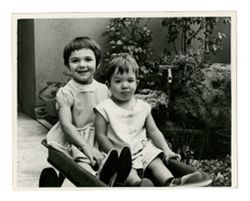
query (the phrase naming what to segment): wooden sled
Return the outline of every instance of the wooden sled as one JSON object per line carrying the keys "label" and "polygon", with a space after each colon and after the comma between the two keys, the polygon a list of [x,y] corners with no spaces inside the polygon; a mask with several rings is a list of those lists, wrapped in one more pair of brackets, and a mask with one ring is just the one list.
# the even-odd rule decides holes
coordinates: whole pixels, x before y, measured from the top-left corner
{"label": "wooden sled", "polygon": [[[43,140],[42,143],[44,146],[48,148],[48,156],[47,160],[53,167],[59,171],[59,176],[53,168],[47,168],[43,169],[40,178],[39,183],[39,187],[61,187],[62,184],[65,178],[72,182],[76,187],[109,187],[75,162],[68,156],[54,147],[47,144],[46,140]],[[175,177],[180,177],[186,174],[191,173],[197,170],[177,160],[171,159],[169,162],[168,167]],[[183,185],[179,187],[201,187],[208,186],[212,183],[212,179],[205,173],[201,172],[204,178],[200,181],[195,183]]]}

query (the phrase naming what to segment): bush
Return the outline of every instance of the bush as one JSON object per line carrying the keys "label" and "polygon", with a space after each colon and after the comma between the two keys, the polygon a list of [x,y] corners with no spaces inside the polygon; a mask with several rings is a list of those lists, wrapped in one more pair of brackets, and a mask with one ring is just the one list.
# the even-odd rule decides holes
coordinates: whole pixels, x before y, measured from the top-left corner
{"label": "bush", "polygon": [[232,175],[231,168],[231,158],[228,154],[225,158],[221,159],[201,160],[190,160],[189,165],[190,165],[206,173],[211,177],[213,181],[212,186],[230,186],[232,185],[231,180]]}
{"label": "bush", "polygon": [[151,31],[147,26],[150,19],[144,18],[112,18],[110,22],[106,27],[101,36],[106,37],[109,48],[105,55],[103,68],[96,77],[105,77],[105,67],[108,61],[110,61],[112,57],[118,53],[125,52],[130,53],[134,57],[137,62],[139,66],[139,77],[140,83],[143,83],[146,71],[150,62],[150,58],[152,53],[150,46],[151,40],[152,42]]}

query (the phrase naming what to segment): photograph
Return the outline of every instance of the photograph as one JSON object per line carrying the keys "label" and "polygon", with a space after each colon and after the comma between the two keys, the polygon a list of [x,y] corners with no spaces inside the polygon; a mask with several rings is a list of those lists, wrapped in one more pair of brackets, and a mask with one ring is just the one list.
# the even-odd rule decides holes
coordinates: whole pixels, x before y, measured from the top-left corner
{"label": "photograph", "polygon": [[14,111],[13,156],[12,160],[13,172],[13,190],[72,189],[92,189],[108,187],[117,189],[128,188],[155,188],[159,189],[170,188],[213,188],[220,187],[237,188],[237,144],[236,121],[236,11],[187,12],[138,12],[66,13],[12,13],[12,62],[14,78]]}

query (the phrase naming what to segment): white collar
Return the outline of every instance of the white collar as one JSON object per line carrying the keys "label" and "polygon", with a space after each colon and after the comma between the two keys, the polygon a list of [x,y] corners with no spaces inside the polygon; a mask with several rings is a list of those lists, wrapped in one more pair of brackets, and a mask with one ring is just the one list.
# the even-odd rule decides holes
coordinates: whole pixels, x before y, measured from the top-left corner
{"label": "white collar", "polygon": [[83,85],[76,82],[75,80],[71,79],[68,84],[68,85],[74,89],[75,89],[81,92],[94,92],[96,90],[97,82],[97,81],[93,79],[93,81],[89,84],[85,84]]}

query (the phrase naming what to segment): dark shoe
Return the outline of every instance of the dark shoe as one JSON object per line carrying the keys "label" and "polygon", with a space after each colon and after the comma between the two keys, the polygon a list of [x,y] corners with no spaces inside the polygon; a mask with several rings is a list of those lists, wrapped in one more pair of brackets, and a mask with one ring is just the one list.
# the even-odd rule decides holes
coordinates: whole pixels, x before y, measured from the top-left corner
{"label": "dark shoe", "polygon": [[117,170],[117,174],[114,182],[114,186],[123,186],[131,170],[132,166],[132,161],[130,149],[126,146],[124,146],[121,150],[119,157]]}
{"label": "dark shoe", "polygon": [[39,180],[39,187],[61,187],[61,186],[63,182],[64,178],[61,174],[57,175],[56,170],[55,172],[54,168],[48,167],[50,168],[44,168],[41,173]]}
{"label": "dark shoe", "polygon": [[97,173],[97,178],[98,178],[103,182],[108,185],[110,185],[110,181],[113,175],[116,173],[117,169],[117,165],[119,162],[118,156],[118,152],[115,150],[111,150],[101,164]]}

